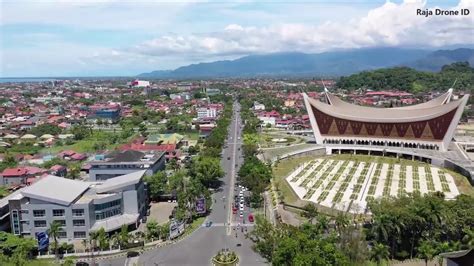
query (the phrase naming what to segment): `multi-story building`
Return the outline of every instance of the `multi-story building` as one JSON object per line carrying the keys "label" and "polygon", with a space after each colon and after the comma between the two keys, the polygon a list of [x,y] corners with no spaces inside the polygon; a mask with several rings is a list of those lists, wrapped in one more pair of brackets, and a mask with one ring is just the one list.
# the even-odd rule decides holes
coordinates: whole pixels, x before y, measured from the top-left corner
{"label": "multi-story building", "polygon": [[207,118],[213,118],[217,117],[217,112],[216,108],[206,107],[208,108],[204,107],[202,108],[198,108],[197,111],[197,117],[198,119]]}
{"label": "multi-story building", "polygon": [[8,199],[8,209],[11,222],[11,230],[13,234],[28,237],[35,237],[37,233],[45,232],[53,221],[59,222],[62,229],[58,237],[61,242],[69,242],[75,240],[88,238],[90,232],[104,228],[107,233],[120,229],[122,225],[137,227],[142,216],[146,214],[148,199],[147,190],[143,178],[146,171],[142,170],[129,174],[109,179],[103,182],[87,182],[72,180],[50,175],[44,178],[30,186],[23,189],[14,196]]}
{"label": "multi-story building", "polygon": [[131,150],[127,150],[123,151],[115,151],[105,156],[103,160],[98,160],[90,162],[89,177],[90,181],[99,181],[139,171],[144,170],[146,175],[152,175],[159,171],[164,169],[166,160],[164,152],[153,151],[145,152]]}

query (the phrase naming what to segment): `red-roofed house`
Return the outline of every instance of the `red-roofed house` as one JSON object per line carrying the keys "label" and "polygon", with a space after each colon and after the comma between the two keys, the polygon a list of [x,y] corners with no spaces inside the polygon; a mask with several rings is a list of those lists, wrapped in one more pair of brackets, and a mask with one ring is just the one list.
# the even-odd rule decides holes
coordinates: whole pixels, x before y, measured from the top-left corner
{"label": "red-roofed house", "polygon": [[53,165],[49,170],[50,174],[57,176],[65,177],[67,173],[67,168],[65,166],[59,165]]}
{"label": "red-roofed house", "polygon": [[60,151],[57,156],[62,159],[68,160],[79,161],[85,160],[88,157],[84,154],[78,153],[72,150],[66,150],[61,152]]}
{"label": "red-roofed house", "polygon": [[27,181],[28,178],[34,178],[43,174],[47,171],[46,170],[41,168],[29,166],[23,166],[25,167],[7,168],[1,173],[1,178],[0,180],[2,185],[8,186],[12,186],[25,184],[29,183]]}

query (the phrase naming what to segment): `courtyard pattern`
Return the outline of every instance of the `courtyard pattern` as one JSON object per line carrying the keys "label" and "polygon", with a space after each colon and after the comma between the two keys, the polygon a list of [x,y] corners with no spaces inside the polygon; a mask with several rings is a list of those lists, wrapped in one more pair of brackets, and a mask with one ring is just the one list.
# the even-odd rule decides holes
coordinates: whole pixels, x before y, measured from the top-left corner
{"label": "courtyard pattern", "polygon": [[382,197],[399,197],[404,194],[418,192],[422,194],[438,191],[442,191],[447,199],[451,199],[460,194],[455,184],[453,177],[447,172],[440,168],[428,164],[410,165],[399,163],[390,163],[368,162],[352,160],[341,160],[326,158],[319,158],[304,163],[286,177],[286,180],[299,198],[342,211],[347,211],[353,213],[367,213],[367,201]]}

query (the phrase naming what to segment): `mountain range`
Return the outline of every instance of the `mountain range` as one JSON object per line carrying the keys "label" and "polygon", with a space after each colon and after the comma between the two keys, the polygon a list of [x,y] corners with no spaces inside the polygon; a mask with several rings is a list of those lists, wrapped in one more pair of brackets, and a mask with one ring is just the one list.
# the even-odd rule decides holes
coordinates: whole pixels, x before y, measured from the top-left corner
{"label": "mountain range", "polygon": [[207,78],[230,77],[262,77],[281,76],[296,77],[335,76],[348,75],[366,70],[399,66],[406,66],[425,71],[439,71],[443,65],[461,61],[467,61],[474,66],[474,49],[466,48],[461,48],[450,50],[439,50],[409,49],[389,47],[383,48],[370,48],[329,52],[313,54],[294,52],[276,53],[261,55],[250,55],[237,59],[194,64],[180,67],[174,70],[160,70],[138,75],[139,78]]}

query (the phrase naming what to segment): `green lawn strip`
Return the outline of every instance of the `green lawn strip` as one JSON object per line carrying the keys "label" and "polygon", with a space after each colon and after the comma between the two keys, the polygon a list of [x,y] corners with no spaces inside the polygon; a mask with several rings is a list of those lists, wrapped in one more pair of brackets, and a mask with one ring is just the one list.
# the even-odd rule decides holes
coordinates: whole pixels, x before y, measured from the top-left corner
{"label": "green lawn strip", "polygon": [[405,165],[401,165],[400,170],[399,176],[398,191],[398,196],[400,196],[407,191],[405,189],[406,187],[406,167]]}
{"label": "green lawn strip", "polygon": [[392,180],[393,174],[393,164],[390,164],[389,167],[387,174],[387,179],[386,179],[384,184],[383,195],[385,196],[389,196],[390,194]]}
{"label": "green lawn strip", "polygon": [[[333,176],[331,180],[325,188],[324,190],[327,191],[331,191],[335,185],[336,183],[342,175],[344,171],[349,163],[349,161],[344,161],[344,162],[338,170],[336,174]],[[322,198],[322,200],[323,202],[326,198],[328,194],[326,194],[326,196]]]}
{"label": "green lawn strip", "polygon": [[304,176],[307,171],[317,163],[316,159],[315,161],[312,161],[307,164],[296,176],[292,178],[291,182],[296,182],[303,176]]}
{"label": "green lawn strip", "polygon": [[433,192],[436,190],[434,186],[433,178],[432,177],[431,170],[430,166],[426,166],[428,165],[424,166],[425,173],[425,177],[427,185],[428,191]]}
{"label": "green lawn strip", "polygon": [[293,171],[294,171],[297,166],[307,161],[314,160],[315,156],[305,156],[301,157],[296,157],[284,159],[282,160],[272,168],[274,178],[280,192],[282,193],[284,202],[291,204],[296,204],[302,202],[286,180],[284,179]]}
{"label": "green lawn strip", "polygon": [[451,192],[451,190],[447,181],[446,177],[445,172],[439,169],[438,170],[438,174],[441,184],[443,193],[444,192]]}
{"label": "green lawn strip", "polygon": [[419,177],[418,166],[414,166],[412,167],[412,171],[413,187],[414,191],[420,192],[420,186]]}

